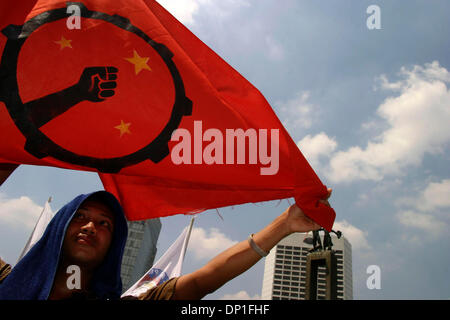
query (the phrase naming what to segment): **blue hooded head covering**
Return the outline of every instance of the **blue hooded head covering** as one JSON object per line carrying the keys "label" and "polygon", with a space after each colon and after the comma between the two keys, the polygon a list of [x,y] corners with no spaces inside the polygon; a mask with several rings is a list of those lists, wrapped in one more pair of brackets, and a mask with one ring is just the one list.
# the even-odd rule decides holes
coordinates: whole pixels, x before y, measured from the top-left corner
{"label": "blue hooded head covering", "polygon": [[56,273],[67,228],[79,206],[91,196],[102,200],[111,210],[115,216],[113,236],[109,250],[104,260],[97,268],[92,278],[89,290],[99,299],[119,299],[123,288],[120,276],[120,268],[128,230],[124,212],[118,201],[111,193],[104,191],[98,191],[88,194],[83,194],[78,196],[59,210],[50,222],[41,238],[17,264],[6,278],[0,285],[0,300],[44,300],[48,299]]}

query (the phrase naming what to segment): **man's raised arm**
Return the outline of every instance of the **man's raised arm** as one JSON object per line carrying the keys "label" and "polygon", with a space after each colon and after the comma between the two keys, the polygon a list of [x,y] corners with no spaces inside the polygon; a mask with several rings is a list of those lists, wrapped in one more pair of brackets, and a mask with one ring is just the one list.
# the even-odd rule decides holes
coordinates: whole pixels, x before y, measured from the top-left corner
{"label": "man's raised arm", "polygon": [[[177,282],[173,299],[184,300],[194,300],[203,298],[206,295],[213,292],[229,281],[247,270],[257,262],[267,253],[280,241],[285,237],[294,232],[306,232],[319,229],[320,226],[307,217],[295,203],[285,211],[262,230],[253,235],[252,239],[245,240],[229,248],[211,260],[203,267],[189,274],[181,276]],[[331,188],[329,191],[328,198],[320,201],[329,205],[327,200],[331,193]]]}

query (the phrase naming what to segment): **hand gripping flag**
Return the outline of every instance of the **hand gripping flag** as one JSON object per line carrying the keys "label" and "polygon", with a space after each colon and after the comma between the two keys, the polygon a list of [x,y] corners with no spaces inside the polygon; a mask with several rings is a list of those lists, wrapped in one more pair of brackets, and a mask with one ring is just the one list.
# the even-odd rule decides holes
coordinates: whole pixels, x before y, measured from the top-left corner
{"label": "hand gripping flag", "polygon": [[260,92],[156,2],[152,0],[82,0],[75,2],[56,0],[25,0],[18,2],[3,1],[0,5],[0,130],[2,137],[0,144],[0,163],[41,165],[98,172],[106,190],[116,194],[130,221],[183,213],[192,213],[225,206],[293,197],[306,214],[327,230],[331,230],[335,216],[334,210],[318,201],[327,196],[327,189],[321,182]]}
{"label": "hand gripping flag", "polygon": [[138,298],[152,288],[165,282],[170,279],[181,275],[183,262],[189,241],[190,235],[194,221],[194,217],[193,217],[188,227],[186,227],[175,241],[164,254],[152,267],[147,273],[125,292],[120,296],[123,297],[132,296]]}

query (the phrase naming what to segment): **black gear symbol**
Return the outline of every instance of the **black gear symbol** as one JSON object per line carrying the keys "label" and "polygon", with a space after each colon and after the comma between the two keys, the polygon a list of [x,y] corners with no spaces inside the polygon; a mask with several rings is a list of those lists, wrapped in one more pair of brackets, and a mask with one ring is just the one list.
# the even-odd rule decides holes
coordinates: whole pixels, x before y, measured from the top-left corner
{"label": "black gear symbol", "polygon": [[175,100],[169,120],[157,137],[146,146],[130,154],[121,157],[105,158],[97,158],[76,154],[61,147],[40,131],[39,126],[31,120],[29,110],[23,103],[19,94],[17,76],[18,56],[23,45],[29,36],[38,28],[45,24],[67,18],[66,8],[53,9],[38,15],[25,22],[23,26],[10,25],[1,31],[7,38],[0,64],[0,101],[4,102],[12,119],[17,127],[26,138],[24,149],[34,156],[40,159],[49,156],[68,163],[94,168],[103,173],[117,173],[125,167],[133,165],[149,159],[156,164],[169,155],[170,151],[168,145],[173,131],[177,129],[183,117],[192,115],[192,101],[186,97],[183,81],[177,68],[172,59],[174,54],[164,45],[156,42],[146,35],[143,31],[131,24],[129,20],[123,17],[89,10],[82,3],[68,2],[66,6],[77,5],[81,10],[81,17],[106,21],[122,29],[133,33],[142,39],[156,51],[164,62],[172,77],[175,90]]}

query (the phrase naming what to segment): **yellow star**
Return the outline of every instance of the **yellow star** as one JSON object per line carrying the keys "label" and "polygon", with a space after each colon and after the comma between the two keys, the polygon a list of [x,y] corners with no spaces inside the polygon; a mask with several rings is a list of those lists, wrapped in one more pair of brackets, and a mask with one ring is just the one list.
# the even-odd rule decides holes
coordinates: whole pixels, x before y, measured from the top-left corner
{"label": "yellow star", "polygon": [[148,65],[147,62],[149,59],[149,57],[140,57],[138,53],[134,50],[134,56],[131,58],[123,58],[126,60],[135,65],[135,73],[136,75],[143,69],[151,71],[151,69]]}
{"label": "yellow star", "polygon": [[60,50],[61,50],[67,47],[72,48],[71,43],[72,40],[68,40],[63,37],[65,36],[62,36],[61,40],[57,41],[54,42],[60,45]]}
{"label": "yellow star", "polygon": [[123,119],[122,121],[121,119],[121,124],[114,127],[120,131],[120,137],[121,137],[126,133],[131,134],[129,128],[131,124],[132,123],[124,123]]}

